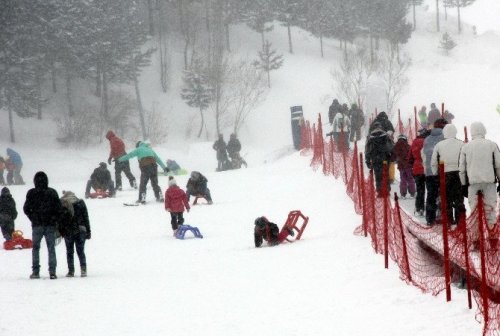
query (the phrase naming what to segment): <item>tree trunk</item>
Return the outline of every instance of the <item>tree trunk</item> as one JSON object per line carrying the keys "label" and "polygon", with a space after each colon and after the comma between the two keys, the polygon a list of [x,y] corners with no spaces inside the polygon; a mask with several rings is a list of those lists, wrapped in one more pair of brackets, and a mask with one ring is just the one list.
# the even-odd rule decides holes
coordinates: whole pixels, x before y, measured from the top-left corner
{"label": "tree trunk", "polygon": [[101,63],[102,62],[98,61],[96,67],[96,89],[95,94],[97,97],[101,97],[102,87],[102,83],[101,79],[102,73]]}
{"label": "tree trunk", "polygon": [[413,29],[415,32],[416,28],[416,6],[414,0],[412,4],[413,10]]}
{"label": "tree trunk", "polygon": [[370,34],[370,57],[371,65],[373,65],[374,61],[374,52],[373,37],[371,33]]}
{"label": "tree trunk", "polygon": [[293,53],[292,37],[291,35],[291,26],[289,22],[287,22],[288,41],[289,43],[289,51],[292,55]]}
{"label": "tree trunk", "polygon": [[461,27],[461,18],[460,3],[461,2],[457,1],[457,7],[458,23],[458,32],[460,35],[462,30]]}
{"label": "tree trunk", "polygon": [[42,120],[42,75],[41,71],[42,71],[40,67],[37,67],[35,77],[36,84],[37,106],[37,116],[38,120]]}
{"label": "tree trunk", "polygon": [[51,62],[51,69],[52,85],[52,89],[53,93],[57,93],[56,73],[56,71],[55,62]]}
{"label": "tree trunk", "polygon": [[268,87],[271,88],[270,77],[270,71],[268,68],[267,73]]}
{"label": "tree trunk", "polygon": [[204,127],[205,122],[204,121],[204,117],[203,110],[200,106],[200,114],[201,118],[200,127],[197,137],[200,138]]}
{"label": "tree trunk", "polygon": [[440,28],[439,15],[439,0],[436,0],[436,22],[437,32],[440,32]]}
{"label": "tree trunk", "polygon": [[9,119],[9,125],[10,137],[10,141],[11,143],[15,143],[15,137],[13,119],[13,112],[11,106],[10,94],[6,94],[7,100],[7,107]]}
{"label": "tree trunk", "polygon": [[230,39],[230,37],[229,24],[225,23],[224,25],[225,29],[226,46],[226,50],[229,52],[231,52]]}
{"label": "tree trunk", "polygon": [[68,115],[71,119],[74,115],[74,108],[72,98],[72,80],[71,76],[70,71],[66,65],[66,96],[68,108]]}
{"label": "tree trunk", "polygon": [[320,44],[321,56],[323,59],[324,55],[323,42],[323,36],[321,32],[320,34]]}
{"label": "tree trunk", "polygon": [[265,49],[265,37],[263,29],[261,32],[261,36],[262,50],[263,52]]}
{"label": "tree trunk", "polygon": [[159,21],[158,26],[158,43],[159,47],[160,65],[160,82],[163,92],[166,93],[167,91],[167,83],[166,62],[166,49],[164,46],[163,28],[162,21],[163,16],[162,15],[162,11],[160,5],[161,1],[157,1],[157,8]]}
{"label": "tree trunk", "polygon": [[144,112],[141,99],[140,90],[140,89],[136,72],[134,71],[135,67],[135,61],[133,56],[132,55],[131,60],[132,71],[133,77],[134,85],[136,96],[137,107],[138,109],[141,128],[143,140],[146,140],[148,137],[146,129],[145,121]]}
{"label": "tree trunk", "polygon": [[152,0],[147,0],[148,11],[149,29],[149,33],[152,37],[154,34],[154,24],[153,7]]}
{"label": "tree trunk", "polygon": [[106,67],[105,62],[102,66],[102,98],[103,112],[103,116],[104,120],[108,121],[109,119],[109,107],[108,86],[108,76]]}
{"label": "tree trunk", "polygon": [[445,21],[447,21],[447,7],[445,4],[444,9],[444,13]]}
{"label": "tree trunk", "polygon": [[207,36],[207,43],[208,43],[207,47],[208,51],[207,55],[208,55],[207,59],[208,67],[210,68],[212,60],[211,58],[212,52],[212,36],[211,32],[210,15],[209,0],[205,0],[205,21]]}

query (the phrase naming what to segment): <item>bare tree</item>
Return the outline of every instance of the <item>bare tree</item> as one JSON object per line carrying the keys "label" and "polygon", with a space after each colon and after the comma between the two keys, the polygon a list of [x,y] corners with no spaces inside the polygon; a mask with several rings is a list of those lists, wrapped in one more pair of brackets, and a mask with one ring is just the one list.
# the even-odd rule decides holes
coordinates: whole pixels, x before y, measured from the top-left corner
{"label": "bare tree", "polygon": [[406,54],[398,55],[394,48],[387,47],[387,50],[380,59],[380,63],[378,71],[385,95],[387,113],[390,120],[393,115],[393,109],[405,91],[409,83],[409,80],[406,74],[411,64],[411,58]]}
{"label": "bare tree", "polygon": [[338,69],[332,71],[332,75],[340,92],[341,97],[350,102],[354,102],[362,104],[365,100],[367,83],[369,79],[376,70],[377,64],[376,60],[372,62],[370,54],[367,48],[363,46],[354,50],[348,50],[346,51]]}

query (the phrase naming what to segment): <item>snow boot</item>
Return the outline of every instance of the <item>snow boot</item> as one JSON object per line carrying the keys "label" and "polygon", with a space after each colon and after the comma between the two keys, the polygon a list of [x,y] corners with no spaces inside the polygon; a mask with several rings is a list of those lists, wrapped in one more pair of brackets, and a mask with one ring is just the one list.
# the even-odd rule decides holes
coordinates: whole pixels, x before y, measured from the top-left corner
{"label": "snow boot", "polygon": [[39,272],[34,272],[30,275],[30,279],[40,279],[40,277]]}
{"label": "snow boot", "polygon": [[137,189],[138,188],[136,180],[132,180],[131,182],[131,186],[135,189]]}
{"label": "snow boot", "polygon": [[70,278],[74,277],[74,270],[70,270],[70,272],[69,270],[66,276],[67,277],[72,277]]}
{"label": "snow boot", "polygon": [[87,277],[87,267],[85,266],[81,266],[81,277]]}
{"label": "snow boot", "polygon": [[57,279],[57,275],[54,273],[50,273],[50,279],[51,279],[54,280],[52,279]]}

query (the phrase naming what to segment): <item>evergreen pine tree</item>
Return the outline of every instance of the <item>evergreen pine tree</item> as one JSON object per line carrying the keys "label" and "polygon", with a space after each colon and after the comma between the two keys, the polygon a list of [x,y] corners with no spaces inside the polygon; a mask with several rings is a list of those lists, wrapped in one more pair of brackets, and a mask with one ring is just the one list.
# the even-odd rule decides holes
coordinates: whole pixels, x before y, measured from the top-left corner
{"label": "evergreen pine tree", "polygon": [[263,70],[267,73],[268,85],[269,89],[271,87],[270,78],[270,71],[278,69],[283,65],[284,60],[282,54],[277,54],[276,50],[271,49],[272,44],[266,40],[264,46],[264,50],[259,52],[259,60],[254,61],[254,65],[259,69]]}
{"label": "evergreen pine tree", "polygon": [[449,34],[446,31],[442,36],[441,40],[440,41],[440,49],[441,47],[444,51],[446,55],[449,55],[450,51],[457,46],[456,45],[456,44]]}

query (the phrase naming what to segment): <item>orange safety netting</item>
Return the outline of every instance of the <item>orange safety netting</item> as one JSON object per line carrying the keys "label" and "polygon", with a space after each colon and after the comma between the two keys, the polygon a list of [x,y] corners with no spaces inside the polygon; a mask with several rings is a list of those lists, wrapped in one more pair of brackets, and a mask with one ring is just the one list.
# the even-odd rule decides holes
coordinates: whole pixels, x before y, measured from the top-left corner
{"label": "orange safety netting", "polygon": [[[500,255],[498,250],[499,224],[490,229],[485,216],[483,196],[479,194],[477,207],[467,218],[462,214],[457,225],[449,225],[446,213],[446,193],[441,191],[441,225],[428,226],[419,222],[411,213],[411,209],[402,208],[396,194],[392,200],[388,192],[377,195],[374,185],[374,173],[364,169],[363,154],[355,142],[354,149],[348,149],[347,144],[337,143],[331,138],[325,142],[322,129],[321,116],[319,116],[317,126],[309,127],[309,123],[305,124],[302,131],[302,155],[313,151],[311,166],[316,170],[321,168],[325,175],[333,175],[337,180],[340,176],[345,183],[347,193],[354,203],[356,213],[362,216],[362,224],[353,231],[357,235],[370,237],[373,248],[376,253],[384,255],[384,266],[389,268],[389,258],[399,267],[402,280],[434,295],[445,291],[447,301],[452,299],[451,284],[466,279],[469,308],[472,308],[473,298],[477,308],[476,319],[484,324],[483,335],[500,335]],[[409,120],[406,128],[400,120],[396,131],[413,139],[418,124]],[[387,166],[383,175],[384,182],[388,177]],[[496,223],[500,224],[500,212]]]}

